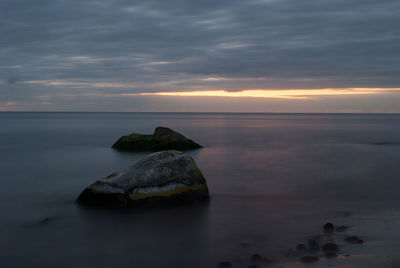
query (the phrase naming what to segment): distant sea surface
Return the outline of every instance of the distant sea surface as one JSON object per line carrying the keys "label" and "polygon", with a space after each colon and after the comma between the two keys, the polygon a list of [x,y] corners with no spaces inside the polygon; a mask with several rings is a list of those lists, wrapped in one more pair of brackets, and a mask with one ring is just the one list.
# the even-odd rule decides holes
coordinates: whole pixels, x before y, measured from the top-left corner
{"label": "distant sea surface", "polygon": [[[334,237],[341,248],[340,256],[350,254],[333,260],[322,259],[313,267],[399,267],[400,229],[400,114],[252,114],[172,113],[49,113],[1,112],[0,120],[0,267],[190,267],[217,267],[218,262],[229,261],[236,267],[246,267],[252,263],[251,256],[257,254],[269,259],[257,267],[303,267],[291,253],[295,246],[322,232],[322,226],[326,221],[350,226],[349,233],[361,236],[365,241],[364,245],[346,245],[340,236]],[[148,154],[115,151],[110,147],[119,137],[134,132],[151,134],[156,126],[167,126],[202,144],[204,148],[190,152],[207,179],[211,196],[210,203],[186,207],[113,210],[82,208],[74,201],[83,189],[93,182],[115,171],[125,169]]]}

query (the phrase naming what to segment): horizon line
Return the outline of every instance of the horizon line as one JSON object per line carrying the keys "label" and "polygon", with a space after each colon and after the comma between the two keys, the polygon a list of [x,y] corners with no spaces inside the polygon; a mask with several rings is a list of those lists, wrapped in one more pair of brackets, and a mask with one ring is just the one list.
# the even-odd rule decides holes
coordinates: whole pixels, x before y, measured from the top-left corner
{"label": "horizon line", "polygon": [[0,113],[132,113],[155,114],[306,114],[313,115],[311,114],[328,115],[336,114],[341,115],[400,115],[400,112],[217,112],[219,111],[211,112],[200,112],[202,111],[197,112],[167,111],[150,111],[146,112],[130,111],[33,111],[16,110],[12,111],[0,111]]}

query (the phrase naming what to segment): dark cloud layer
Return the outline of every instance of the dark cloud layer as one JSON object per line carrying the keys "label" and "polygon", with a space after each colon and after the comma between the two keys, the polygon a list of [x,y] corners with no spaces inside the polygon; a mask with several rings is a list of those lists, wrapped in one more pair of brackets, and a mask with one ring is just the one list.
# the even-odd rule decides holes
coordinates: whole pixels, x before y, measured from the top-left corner
{"label": "dark cloud layer", "polygon": [[1,0],[0,8],[0,99],[3,103],[10,102],[26,103],[57,96],[60,102],[63,96],[74,94],[83,96],[139,92],[218,89],[237,90],[253,88],[400,87],[400,15],[400,2],[396,0],[371,1],[367,0],[254,0],[196,1],[180,0],[173,1],[151,0],[147,1],[75,0]]}

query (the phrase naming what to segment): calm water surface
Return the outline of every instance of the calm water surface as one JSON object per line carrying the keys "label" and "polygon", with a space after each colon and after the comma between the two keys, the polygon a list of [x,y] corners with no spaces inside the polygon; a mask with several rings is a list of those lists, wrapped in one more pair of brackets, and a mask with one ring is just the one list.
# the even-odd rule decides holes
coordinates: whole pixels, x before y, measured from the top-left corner
{"label": "calm water surface", "polygon": [[[258,267],[303,267],[295,257],[287,256],[288,250],[312,236],[321,233],[321,225],[327,221],[351,226],[350,232],[362,236],[367,242],[362,246],[346,246],[340,237],[335,238],[350,257],[322,261],[312,267],[377,267],[398,267],[400,259],[396,255],[400,247],[400,115],[274,114],[207,114],[109,113],[4,113],[0,114],[0,238],[0,267],[155,267],[215,267],[219,261],[231,261],[235,267],[246,267],[251,263],[250,256],[256,253],[272,260],[272,263],[261,263]],[[168,126],[204,145],[203,149],[190,152],[208,180],[211,197],[211,203],[187,207],[113,211],[80,207],[74,201],[81,191],[92,182],[117,170],[121,170],[144,157],[147,153],[122,153],[111,149],[111,145],[119,136],[133,132],[152,133],[156,126]]]}

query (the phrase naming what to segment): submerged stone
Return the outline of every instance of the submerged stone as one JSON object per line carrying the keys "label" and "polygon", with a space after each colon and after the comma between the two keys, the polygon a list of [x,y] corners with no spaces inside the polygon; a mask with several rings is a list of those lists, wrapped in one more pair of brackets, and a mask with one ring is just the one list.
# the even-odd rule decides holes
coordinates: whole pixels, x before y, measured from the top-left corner
{"label": "submerged stone", "polygon": [[257,254],[253,254],[251,257],[251,261],[256,262],[258,262],[262,260],[262,259],[261,255]]}
{"label": "submerged stone", "polygon": [[299,244],[296,246],[296,250],[299,251],[306,251],[307,248],[306,247],[304,244]]}
{"label": "submerged stone", "polygon": [[181,134],[169,128],[163,127],[157,127],[152,135],[134,133],[129,135],[120,137],[112,146],[115,149],[125,151],[150,151],[173,150],[191,150],[203,147],[192,140],[187,138]]}
{"label": "submerged stone", "polygon": [[313,251],[318,251],[320,250],[320,246],[318,240],[316,238],[312,238],[308,240],[308,250]]}
{"label": "submerged stone", "polygon": [[336,228],[336,232],[344,232],[348,230],[350,228],[348,226],[342,225]]}
{"label": "submerged stone", "polygon": [[232,263],[228,261],[226,261],[218,263],[217,267],[220,268],[229,268],[233,267]]}
{"label": "submerged stone", "polygon": [[323,226],[323,229],[326,234],[327,233],[332,233],[334,230],[334,225],[332,223],[328,222]]}
{"label": "submerged stone", "polygon": [[300,260],[299,258],[300,262],[307,263],[313,263],[318,261],[319,259],[318,257],[314,256],[304,256],[300,258]]}
{"label": "submerged stone", "polygon": [[48,224],[53,221],[56,220],[60,219],[58,218],[60,217],[47,217],[43,219],[38,223],[41,224]]}
{"label": "submerged stone", "polygon": [[327,243],[323,245],[323,251],[328,252],[337,252],[339,250],[339,246],[338,248],[337,244],[333,243],[329,242],[331,243]]}
{"label": "submerged stone", "polygon": [[76,200],[81,203],[111,206],[118,206],[125,207],[145,202],[155,202],[160,203],[171,202],[184,203],[189,201],[208,200],[209,196],[206,180],[192,158],[187,154],[177,151],[163,151],[152,154],[128,168],[125,172],[111,174],[103,179],[97,181],[86,188]]}
{"label": "submerged stone", "polygon": [[333,258],[337,258],[338,256],[336,253],[332,252],[326,252],[325,255],[325,257],[329,259]]}
{"label": "submerged stone", "polygon": [[365,242],[362,239],[357,236],[349,236],[345,237],[344,241],[350,244],[362,244]]}
{"label": "submerged stone", "polygon": [[243,241],[239,243],[244,247],[250,247],[251,245],[251,243],[247,241]]}

